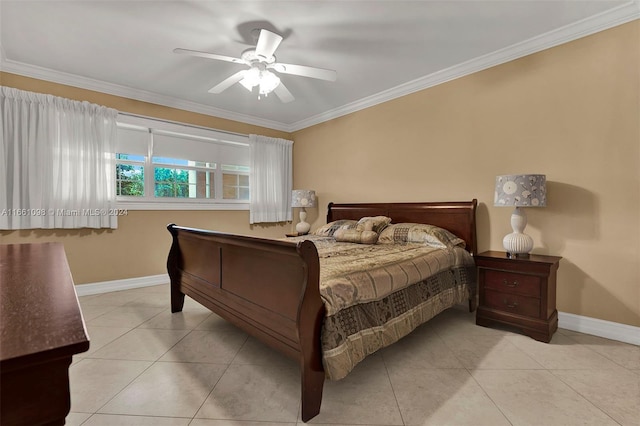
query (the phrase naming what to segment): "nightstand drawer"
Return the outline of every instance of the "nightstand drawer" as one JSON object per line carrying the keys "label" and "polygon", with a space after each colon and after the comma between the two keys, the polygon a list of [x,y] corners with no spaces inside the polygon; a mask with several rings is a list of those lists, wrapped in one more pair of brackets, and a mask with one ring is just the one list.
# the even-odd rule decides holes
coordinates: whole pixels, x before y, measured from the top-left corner
{"label": "nightstand drawer", "polygon": [[540,315],[540,299],[518,295],[485,289],[484,294],[484,306],[502,311],[525,316],[538,318]]}
{"label": "nightstand drawer", "polygon": [[528,275],[491,270],[484,270],[485,277],[484,284],[485,288],[507,293],[527,296],[531,297],[540,298],[541,294],[539,277]]}

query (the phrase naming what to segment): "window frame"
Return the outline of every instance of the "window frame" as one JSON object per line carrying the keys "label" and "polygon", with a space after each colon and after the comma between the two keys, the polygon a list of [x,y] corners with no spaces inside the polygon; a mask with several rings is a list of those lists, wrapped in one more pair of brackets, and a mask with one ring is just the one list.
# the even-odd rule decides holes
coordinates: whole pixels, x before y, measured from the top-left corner
{"label": "window frame", "polygon": [[[116,196],[117,204],[119,209],[135,210],[249,210],[249,200],[240,200],[217,198],[187,198],[155,197],[155,167],[184,168],[180,166],[166,165],[153,163],[153,144],[154,134],[172,135],[220,144],[236,145],[248,149],[249,145],[249,136],[226,132],[204,127],[162,120],[126,114],[119,114],[117,120],[118,127],[133,129],[149,132],[149,138],[144,164],[144,196]],[[231,163],[223,157],[215,161],[216,167],[208,170],[213,173],[214,185],[211,189],[216,197],[219,193],[222,198],[222,165]],[[131,153],[116,151],[117,154],[137,155]],[[195,158],[189,161],[201,161],[201,159]],[[120,162],[116,159],[116,164],[127,162]]]}
{"label": "window frame", "polygon": [[[236,189],[238,196],[243,188],[247,188],[250,195],[250,171],[236,170],[225,170],[225,166],[230,166],[225,164],[220,165],[222,179],[220,183],[220,190],[222,195],[222,199],[227,200],[231,200],[224,197],[225,193],[225,188],[224,175],[231,175],[235,176],[236,180],[236,184],[231,186]],[[247,185],[242,185],[240,181],[242,176],[247,178]],[[238,198],[238,200],[248,201],[250,200],[243,200],[242,198]]]}

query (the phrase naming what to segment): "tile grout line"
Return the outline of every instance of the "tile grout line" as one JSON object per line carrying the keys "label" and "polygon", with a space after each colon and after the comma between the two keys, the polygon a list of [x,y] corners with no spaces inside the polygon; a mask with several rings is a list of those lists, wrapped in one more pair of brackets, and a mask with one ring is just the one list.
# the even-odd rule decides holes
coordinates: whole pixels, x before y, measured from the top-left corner
{"label": "tile grout line", "polygon": [[387,381],[388,380],[391,387],[391,388],[399,415],[402,422],[402,425],[406,425],[406,424],[396,393],[389,371],[388,366],[383,353],[380,354],[380,355],[384,366],[387,377]]}
{"label": "tile grout line", "polygon": [[[247,343],[249,337],[247,334],[245,340],[236,353],[229,363],[226,363],[226,367],[210,390],[205,397],[202,402],[195,411],[189,423],[190,424],[195,420],[198,413],[202,408],[213,392],[220,381],[224,375],[228,370],[240,351]],[[212,420],[228,420],[226,419],[209,419]]]}
{"label": "tile grout line", "polygon": [[[100,413],[98,412],[124,391],[129,386],[137,379],[154,365],[157,361],[147,361],[151,364],[141,371],[138,375],[133,378],[119,391],[110,398],[101,406],[94,411],[88,419],[86,419],[84,423],[92,417],[97,414],[109,414],[107,413]],[[134,330],[138,329],[138,327],[146,321],[143,321],[142,323],[128,331],[114,340],[114,341],[128,334]],[[128,359],[122,361],[140,361],[138,360],[132,360]],[[162,314],[160,312],[152,317]],[[110,360],[117,360],[110,358],[104,358]],[[103,359],[101,358],[88,358],[91,359]],[[117,306],[122,307],[123,305]],[[106,345],[102,346],[105,347]]]}
{"label": "tile grout line", "polygon": [[[561,370],[577,371],[578,370],[564,369],[555,369],[553,370],[549,369],[547,371],[554,377],[556,378],[566,386],[573,391],[583,399],[594,407],[608,417],[618,425],[622,424],[615,419],[604,409],[599,406],[568,383],[560,376],[554,374],[554,370]],[[595,370],[589,369],[590,372]]]}

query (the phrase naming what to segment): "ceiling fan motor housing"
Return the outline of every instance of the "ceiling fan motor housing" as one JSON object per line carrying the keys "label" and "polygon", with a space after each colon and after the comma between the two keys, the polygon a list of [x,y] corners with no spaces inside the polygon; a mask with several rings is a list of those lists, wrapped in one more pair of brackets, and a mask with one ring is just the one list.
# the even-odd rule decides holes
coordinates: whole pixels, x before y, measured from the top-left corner
{"label": "ceiling fan motor housing", "polygon": [[264,56],[257,54],[255,49],[247,49],[242,53],[241,57],[247,64],[252,66],[255,64],[263,64],[264,68],[268,65],[275,63],[276,59],[275,54],[268,58]]}

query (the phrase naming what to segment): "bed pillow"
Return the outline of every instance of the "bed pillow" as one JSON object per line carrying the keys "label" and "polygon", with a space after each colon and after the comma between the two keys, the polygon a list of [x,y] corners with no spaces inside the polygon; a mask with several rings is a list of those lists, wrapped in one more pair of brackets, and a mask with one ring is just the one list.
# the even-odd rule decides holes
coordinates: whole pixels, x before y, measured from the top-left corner
{"label": "bed pillow", "polygon": [[392,219],[388,217],[384,216],[376,216],[372,217],[363,217],[357,221],[357,230],[368,231],[372,231],[378,234],[386,227],[388,226]]}
{"label": "bed pillow", "polygon": [[344,228],[340,228],[334,232],[334,238],[339,242],[346,242],[364,244],[375,244],[377,241],[379,236],[376,232],[369,230],[348,229]]}
{"label": "bed pillow", "polygon": [[346,227],[349,229],[355,229],[357,225],[357,221],[344,219],[343,220],[339,220],[328,223],[319,228],[312,232],[313,235],[330,237],[333,236],[336,230],[342,227]]}
{"label": "bed pillow", "polygon": [[437,248],[450,248],[458,246],[465,248],[466,244],[463,240],[445,229],[433,225],[412,223],[400,223],[387,226],[381,233],[379,237],[378,242],[382,244],[410,242],[415,243],[424,243],[429,246]]}

